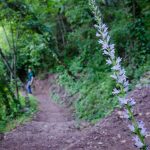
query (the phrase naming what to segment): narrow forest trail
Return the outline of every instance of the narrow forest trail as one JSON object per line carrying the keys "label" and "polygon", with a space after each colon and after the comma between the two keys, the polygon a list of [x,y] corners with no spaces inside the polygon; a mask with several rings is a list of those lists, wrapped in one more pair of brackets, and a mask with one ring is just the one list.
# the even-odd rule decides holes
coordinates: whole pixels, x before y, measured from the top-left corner
{"label": "narrow forest trail", "polygon": [[[39,103],[39,110],[31,122],[28,122],[18,127],[9,133],[6,134],[4,140],[0,142],[0,150],[137,150],[132,139],[133,136],[127,127],[129,123],[123,117],[120,109],[115,109],[110,115],[98,122],[95,126],[91,127],[86,124],[83,125],[82,130],[77,129],[77,123],[72,116],[72,114],[69,109],[61,106],[53,102],[53,101],[50,97],[50,93],[54,92],[55,90],[62,94],[62,97],[65,97],[60,90],[56,84],[56,80],[55,75],[50,75],[44,80],[37,80],[35,84],[36,88],[33,94],[36,96]],[[137,88],[128,95],[136,99],[136,103],[135,110],[135,114],[138,120],[143,120],[148,131],[150,131],[150,86],[143,88]],[[146,139],[146,143],[150,146],[150,133]]]}
{"label": "narrow forest trail", "polygon": [[4,139],[0,144],[0,150],[62,150],[68,145],[72,143],[81,136],[81,132],[76,128],[76,123],[73,118],[72,115],[69,110],[54,103],[51,99],[49,95],[49,93],[51,89],[51,82],[53,82],[54,78],[53,74],[48,80],[38,81],[36,81],[36,90],[34,91],[34,95],[36,96],[39,103],[39,110],[38,112],[31,122],[28,122],[23,125],[19,127],[18,127],[11,132],[7,134],[6,134]]}

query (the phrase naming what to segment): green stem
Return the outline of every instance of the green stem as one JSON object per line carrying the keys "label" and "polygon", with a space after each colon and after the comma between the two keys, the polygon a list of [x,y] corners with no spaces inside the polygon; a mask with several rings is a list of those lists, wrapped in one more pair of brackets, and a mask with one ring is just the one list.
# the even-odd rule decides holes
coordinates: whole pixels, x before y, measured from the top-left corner
{"label": "green stem", "polygon": [[[138,124],[131,109],[131,106],[128,104],[126,104],[125,107],[128,111],[129,113],[130,118],[131,116],[131,121],[134,126],[135,130],[135,134],[139,137],[140,140],[143,144],[143,148],[142,146],[141,150],[146,150],[146,146],[147,148],[145,141],[145,140],[143,136],[140,131],[140,128],[139,130]],[[123,87],[120,83],[120,87],[122,87],[121,90],[122,94],[125,95],[125,92],[123,91]]]}
{"label": "green stem", "polygon": [[140,131],[139,126],[138,128],[138,124],[136,120],[132,111],[131,112],[131,108],[128,103],[126,106],[125,104],[125,107],[128,111],[131,118],[131,121],[134,126],[136,135],[138,136],[140,140],[143,144],[144,145],[142,149],[142,150],[146,150],[146,146],[144,138]]}

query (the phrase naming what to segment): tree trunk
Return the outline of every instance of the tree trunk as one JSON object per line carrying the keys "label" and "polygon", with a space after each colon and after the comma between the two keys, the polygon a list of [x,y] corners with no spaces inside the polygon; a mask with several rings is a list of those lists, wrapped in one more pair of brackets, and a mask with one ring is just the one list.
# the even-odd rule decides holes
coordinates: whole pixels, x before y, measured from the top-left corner
{"label": "tree trunk", "polygon": [[17,59],[16,52],[17,52],[16,49],[16,44],[14,43],[16,43],[14,39],[14,33],[11,25],[11,31],[12,39],[12,43],[13,47],[12,48],[13,52],[13,56],[14,68],[14,77],[15,75],[14,81],[15,79],[16,93],[17,98],[19,101],[19,90],[18,86],[17,77],[16,64]]}

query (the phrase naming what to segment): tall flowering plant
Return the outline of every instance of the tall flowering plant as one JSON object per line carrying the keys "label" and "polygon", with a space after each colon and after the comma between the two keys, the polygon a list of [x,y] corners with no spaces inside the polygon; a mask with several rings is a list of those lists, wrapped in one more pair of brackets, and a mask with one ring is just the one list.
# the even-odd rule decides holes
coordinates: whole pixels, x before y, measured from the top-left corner
{"label": "tall flowering plant", "polygon": [[102,45],[103,54],[107,57],[106,62],[107,65],[110,65],[113,73],[111,76],[116,82],[116,89],[115,87],[112,93],[118,96],[118,99],[120,104],[123,108],[124,111],[123,112],[124,118],[128,119],[130,122],[130,124],[128,126],[129,128],[134,134],[133,140],[138,148],[142,150],[146,150],[147,148],[145,141],[145,138],[147,134],[145,126],[143,121],[137,121],[134,115],[134,112],[133,107],[136,103],[134,99],[132,98],[125,98],[126,93],[128,92],[129,82],[127,79],[125,70],[124,69],[121,65],[121,63],[122,59],[120,57],[116,57],[115,54],[115,45],[110,43],[110,36],[108,32],[108,28],[106,24],[104,24],[102,20],[102,16],[100,11],[96,5],[96,4],[95,0],[90,0],[89,3],[92,11],[94,15],[95,19],[97,23],[94,27],[98,30],[97,31],[96,35],[99,39],[98,43]]}

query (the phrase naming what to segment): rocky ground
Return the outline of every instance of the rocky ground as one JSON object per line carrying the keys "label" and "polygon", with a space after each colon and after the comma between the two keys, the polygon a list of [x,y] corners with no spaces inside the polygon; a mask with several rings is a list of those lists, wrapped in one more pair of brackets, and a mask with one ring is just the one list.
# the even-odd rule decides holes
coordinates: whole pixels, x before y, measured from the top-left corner
{"label": "rocky ground", "polygon": [[[36,80],[35,85],[34,95],[36,96],[39,103],[39,110],[31,122],[28,122],[10,132],[5,134],[4,139],[0,143],[0,150],[137,150],[132,140],[132,135],[129,130],[127,126],[128,122],[123,119],[121,112],[118,108],[110,115],[102,120],[94,126],[92,127],[87,123],[81,123],[82,129],[78,127],[78,123],[74,119],[70,110],[63,106],[63,107],[53,102],[50,97],[50,93],[56,90],[61,94],[63,93],[62,97],[65,96],[61,89],[57,89],[58,85],[56,85],[56,75],[48,75],[45,80]],[[150,87],[148,86],[143,88],[140,86],[128,95],[135,98],[137,104],[135,108],[135,114],[137,118],[143,120],[146,124],[148,131],[150,131]],[[147,136],[146,141],[150,146],[150,136]]]}

